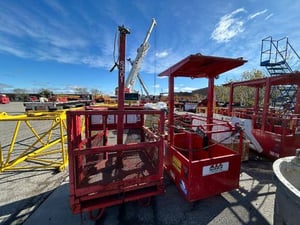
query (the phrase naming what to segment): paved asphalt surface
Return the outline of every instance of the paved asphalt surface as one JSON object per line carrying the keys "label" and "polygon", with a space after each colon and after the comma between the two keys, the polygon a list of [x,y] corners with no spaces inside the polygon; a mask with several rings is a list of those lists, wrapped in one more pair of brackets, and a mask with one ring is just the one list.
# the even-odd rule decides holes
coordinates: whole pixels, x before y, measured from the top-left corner
{"label": "paved asphalt surface", "polygon": [[[92,221],[88,220],[86,214],[80,215],[72,215],[69,205],[68,174],[68,170],[58,173],[52,170],[6,171],[0,174],[0,225],[14,225],[18,224],[31,225],[90,225],[110,225],[114,224],[123,225],[203,225],[208,224],[215,225],[251,224],[266,225],[273,224],[273,220],[274,200],[276,188],[273,181],[272,161],[264,158],[254,152],[250,151],[249,160],[242,163],[240,179],[240,188],[217,196],[191,203],[186,201],[180,194],[168,176],[165,176],[165,183],[166,189],[165,194],[153,197],[151,206],[146,207],[142,207],[136,202],[131,202],[107,208],[102,218],[97,221]],[[0,122],[0,140],[2,148],[6,149],[11,137],[9,133],[13,126],[10,122]],[[0,105],[0,112],[8,112],[9,114],[24,113],[24,109],[21,103],[11,103],[7,105]],[[21,140],[26,138],[26,134],[22,134]]]}

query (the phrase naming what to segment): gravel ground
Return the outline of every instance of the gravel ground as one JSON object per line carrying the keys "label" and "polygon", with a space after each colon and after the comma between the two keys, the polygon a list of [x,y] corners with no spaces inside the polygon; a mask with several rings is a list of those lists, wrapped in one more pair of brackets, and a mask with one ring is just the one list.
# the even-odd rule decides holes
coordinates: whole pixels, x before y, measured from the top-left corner
{"label": "gravel ground", "polygon": [[[142,207],[136,202],[131,202],[107,208],[102,218],[98,221],[92,222],[92,224],[99,225],[117,224],[122,225],[142,225],[147,224],[160,225],[167,225],[220,224],[251,224],[268,225],[273,224],[273,220],[274,200],[276,188],[273,181],[272,162],[260,156],[253,152],[250,152],[249,161],[242,163],[242,167],[240,179],[240,188],[220,195],[192,203],[186,201],[179,193],[175,186],[166,175],[165,180],[166,190],[165,194],[157,196],[152,199],[152,204],[148,207]],[[64,187],[67,185],[68,170],[58,173],[52,170],[33,170],[29,171],[5,171],[0,174],[0,225],[22,224],[33,214],[40,205],[46,202],[48,197],[55,189]],[[0,139],[1,145],[7,148],[11,138],[10,130],[14,129],[14,125],[9,122],[0,122]],[[0,112],[7,112],[10,114],[24,113],[24,108],[21,103],[12,103],[5,105],[0,105]],[[24,136],[20,137],[22,140],[28,138],[25,131]],[[46,126],[41,121],[41,127]],[[84,221],[80,224],[87,224]],[[68,195],[67,191],[63,194]]]}

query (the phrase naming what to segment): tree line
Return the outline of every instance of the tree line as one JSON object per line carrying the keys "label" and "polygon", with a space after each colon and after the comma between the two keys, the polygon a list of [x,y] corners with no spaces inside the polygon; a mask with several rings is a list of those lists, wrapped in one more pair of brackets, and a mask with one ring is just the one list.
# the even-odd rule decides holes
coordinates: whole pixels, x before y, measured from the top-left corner
{"label": "tree line", "polygon": [[[242,105],[247,107],[253,105],[255,92],[254,88],[240,86],[235,88],[234,95],[234,102],[238,102]],[[34,95],[38,97],[43,97],[48,98],[56,95],[50,90],[45,88],[41,88],[36,94],[30,93],[25,89],[17,88],[13,90],[13,99],[10,99],[16,101],[26,101],[30,96]],[[243,72],[239,79],[228,79],[224,82],[227,83],[236,82],[249,80],[263,78],[267,76],[264,72],[256,69],[255,70]],[[215,86],[215,97],[218,102],[229,102],[229,88],[223,85]],[[91,95],[92,97],[102,95],[104,94],[98,89],[93,89],[89,90],[86,88],[79,87],[74,89],[72,94],[79,95]],[[263,96],[262,92],[260,97],[262,100]],[[60,94],[65,94],[64,92]]]}
{"label": "tree line", "polygon": [[[254,105],[254,103],[255,89],[250,87],[242,86],[237,86],[239,87],[235,87],[234,91],[233,102],[237,102],[246,107],[250,107]],[[239,79],[235,79],[227,80],[226,83],[228,84],[232,82],[238,82],[242,81],[258,79],[266,77],[267,75],[262,71],[254,69],[255,70],[244,72]],[[230,90],[229,86],[225,86],[221,85],[222,86],[216,86],[215,88],[215,92],[216,100],[219,102],[228,102],[229,100],[229,94]],[[260,94],[260,102],[262,102],[263,96],[263,91],[261,91]]]}

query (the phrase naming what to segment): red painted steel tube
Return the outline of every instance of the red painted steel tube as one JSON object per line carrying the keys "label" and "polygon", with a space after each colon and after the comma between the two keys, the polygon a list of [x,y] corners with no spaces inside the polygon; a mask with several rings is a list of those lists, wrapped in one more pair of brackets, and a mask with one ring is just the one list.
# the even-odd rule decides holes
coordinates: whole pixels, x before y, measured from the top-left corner
{"label": "red painted steel tube", "polygon": [[[212,124],[213,122],[213,111],[214,93],[214,79],[216,79],[212,76],[208,78],[208,88],[207,101],[208,99],[207,106],[207,124]],[[208,132],[211,131],[212,127],[210,126],[208,126],[207,129]],[[211,136],[209,133],[208,137],[211,138]]]}
{"label": "red painted steel tube", "polygon": [[259,87],[255,87],[255,92],[254,107],[254,113],[257,114],[258,113],[259,105],[259,96],[260,88]]}
{"label": "red painted steel tube", "polygon": [[298,91],[297,89],[296,99],[294,112],[295,114],[299,114],[300,112],[300,89],[299,91],[300,88],[298,84]]}
{"label": "red painted steel tube", "polygon": [[173,128],[174,122],[174,78],[170,73],[169,78],[169,88],[168,105],[168,120],[169,128],[168,126],[169,132],[169,136],[168,136],[170,144],[173,145],[174,141],[173,139],[174,135],[174,126]]}
{"label": "red painted steel tube", "polygon": [[266,127],[267,117],[269,105],[270,98],[271,86],[270,79],[268,78],[267,77],[266,82],[265,92],[264,99],[263,109],[262,120],[262,125],[261,130],[264,131],[265,131]]}
{"label": "red painted steel tube", "polygon": [[118,126],[117,143],[122,145],[123,141],[123,128],[124,100],[125,93],[124,92],[125,69],[125,59],[126,39],[126,34],[129,34],[129,30],[127,29],[123,26],[119,26],[120,37],[119,42],[119,66],[118,87],[118,106],[119,112],[118,117],[118,121],[117,128]]}
{"label": "red painted steel tube", "polygon": [[228,112],[231,117],[232,114],[232,105],[233,101],[234,87],[233,83],[231,83],[230,86],[229,102],[228,108]]}

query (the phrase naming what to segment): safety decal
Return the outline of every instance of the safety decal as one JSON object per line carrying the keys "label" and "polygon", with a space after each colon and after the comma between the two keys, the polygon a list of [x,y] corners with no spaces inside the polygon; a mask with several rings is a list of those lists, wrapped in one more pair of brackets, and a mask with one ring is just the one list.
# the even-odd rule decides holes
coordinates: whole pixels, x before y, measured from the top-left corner
{"label": "safety decal", "polygon": [[206,166],[203,167],[202,174],[204,176],[210,175],[218,173],[224,172],[229,170],[229,162],[221,162],[223,163],[218,163]]}
{"label": "safety decal", "polygon": [[182,191],[186,196],[188,192],[185,184],[183,180],[181,179],[180,178],[179,184]]}
{"label": "safety decal", "polygon": [[172,164],[176,170],[180,173],[181,173],[181,165],[182,167],[181,162],[177,157],[173,156],[172,159]]}

